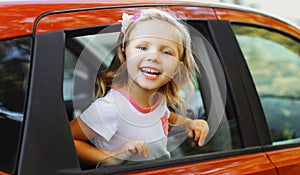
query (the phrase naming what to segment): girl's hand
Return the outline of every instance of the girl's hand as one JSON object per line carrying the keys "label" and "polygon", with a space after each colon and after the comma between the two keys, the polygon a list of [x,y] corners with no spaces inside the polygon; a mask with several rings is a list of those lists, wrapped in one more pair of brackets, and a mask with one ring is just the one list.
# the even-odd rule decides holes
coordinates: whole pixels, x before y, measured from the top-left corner
{"label": "girl's hand", "polygon": [[194,137],[194,140],[197,141],[199,146],[202,146],[207,136],[209,131],[209,127],[206,121],[201,119],[193,120],[189,118],[183,117],[173,112],[171,112],[170,115],[169,120],[168,120],[170,124],[174,125],[186,130],[186,131],[190,131],[192,132],[188,135],[191,137]]}
{"label": "girl's hand", "polygon": [[119,165],[123,163],[125,161],[129,159],[132,155],[136,153],[140,156],[142,156],[146,157],[148,154],[148,146],[146,142],[144,141],[130,141],[125,144],[119,149],[112,152],[110,157],[100,162],[100,164],[113,165]]}
{"label": "girl's hand", "polygon": [[126,158],[128,158],[134,154],[135,153],[136,153],[140,156],[146,157],[148,156],[148,152],[149,152],[147,143],[144,141],[130,141],[128,142],[122,146],[118,151],[117,149],[117,154],[120,153],[124,153],[128,151],[131,154],[125,154],[129,156]]}
{"label": "girl's hand", "polygon": [[192,130],[191,134],[194,138],[194,141],[198,141],[198,145],[201,146],[203,146],[203,144],[209,132],[209,127],[206,121],[204,120],[199,119],[195,120],[188,120],[188,128]]}

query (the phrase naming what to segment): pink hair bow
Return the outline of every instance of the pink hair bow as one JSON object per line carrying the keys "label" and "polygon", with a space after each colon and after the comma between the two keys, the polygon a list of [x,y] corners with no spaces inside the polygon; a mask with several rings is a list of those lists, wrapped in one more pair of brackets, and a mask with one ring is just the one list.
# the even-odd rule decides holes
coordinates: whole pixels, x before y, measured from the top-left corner
{"label": "pink hair bow", "polygon": [[122,24],[121,31],[124,35],[126,30],[130,24],[141,16],[139,13],[137,13],[133,15],[128,15],[127,13],[123,13],[122,16],[122,20],[118,20],[118,22],[120,22]]}

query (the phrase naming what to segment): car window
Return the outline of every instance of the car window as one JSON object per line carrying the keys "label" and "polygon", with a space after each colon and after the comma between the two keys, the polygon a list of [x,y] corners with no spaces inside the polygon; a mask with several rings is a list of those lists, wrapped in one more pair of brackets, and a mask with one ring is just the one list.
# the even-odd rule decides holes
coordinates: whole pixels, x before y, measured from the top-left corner
{"label": "car window", "polygon": [[30,59],[31,49],[31,40],[28,36],[24,38],[21,38],[3,41],[0,41],[0,110],[0,171],[8,172],[9,173],[13,173],[16,163],[20,138],[21,137],[20,133],[22,125],[24,113],[24,109],[25,99],[28,83],[28,75]]}
{"label": "car window", "polygon": [[[206,23],[194,22],[194,26],[200,28],[193,32],[193,53],[197,61],[203,72],[201,75],[195,73],[193,76],[194,91],[192,93],[183,89],[179,92],[182,98],[188,98],[187,111],[187,116],[193,119],[205,119],[211,122],[210,133],[204,147],[198,147],[196,142],[187,137],[187,133],[183,131],[174,131],[169,132],[168,143],[172,158],[180,158],[193,155],[200,155],[204,153],[215,152],[237,149],[242,147],[236,117],[234,113],[225,111],[225,101],[222,102],[224,106],[220,105],[220,117],[213,116],[219,112],[212,112],[207,109],[206,105],[211,106],[216,106],[204,100],[203,93],[206,93],[206,96],[218,94],[212,89],[207,89],[203,88],[202,83],[208,86],[218,86],[215,84],[204,83],[204,81],[217,81],[213,78],[204,76],[214,76],[211,63],[209,59],[218,59],[216,55],[211,56],[214,51],[213,47],[209,45],[209,41],[198,30],[204,30]],[[87,35],[84,35],[86,29],[79,32],[81,36],[71,34],[67,34],[66,42],[65,63],[64,90],[64,99],[67,104],[67,109],[70,120],[81,114],[95,99],[94,95],[95,87],[95,79],[99,70],[105,70],[111,66],[115,55],[119,34],[119,27],[109,26],[103,29],[100,26],[98,32],[94,34],[86,31]],[[82,164],[83,169],[89,166]],[[108,27],[113,27],[108,31]],[[211,115],[211,120],[207,117]],[[98,167],[101,167],[101,161]],[[95,169],[95,166],[90,167]]]}
{"label": "car window", "polygon": [[270,133],[272,138],[273,144],[281,144],[293,142],[299,142],[300,132],[300,88],[300,45],[298,40],[273,30],[258,27],[234,24],[232,26],[241,49],[251,73],[264,111]]}

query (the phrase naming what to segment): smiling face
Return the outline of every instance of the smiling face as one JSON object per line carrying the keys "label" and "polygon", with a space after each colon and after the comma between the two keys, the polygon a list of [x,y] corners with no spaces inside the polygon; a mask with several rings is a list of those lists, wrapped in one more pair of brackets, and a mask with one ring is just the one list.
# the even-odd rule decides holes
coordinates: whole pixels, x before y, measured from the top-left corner
{"label": "smiling face", "polygon": [[180,63],[180,58],[182,54],[183,50],[180,44],[182,39],[179,36],[179,32],[176,27],[167,22],[162,21],[158,20],[150,20],[139,23],[135,26],[130,33],[129,40],[127,45],[125,51],[127,66],[129,86],[136,88],[141,88],[148,91],[157,91],[160,87],[164,85],[176,74],[178,67]]}

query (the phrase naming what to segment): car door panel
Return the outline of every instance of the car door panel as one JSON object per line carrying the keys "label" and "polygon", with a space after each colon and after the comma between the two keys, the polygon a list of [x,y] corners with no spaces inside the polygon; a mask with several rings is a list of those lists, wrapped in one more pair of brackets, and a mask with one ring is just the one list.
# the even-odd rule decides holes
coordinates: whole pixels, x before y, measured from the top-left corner
{"label": "car door panel", "polygon": [[300,148],[298,147],[294,148],[290,148],[281,150],[278,150],[266,152],[267,155],[272,162],[277,168],[278,171],[280,175],[295,175],[299,173],[300,171]]}
{"label": "car door panel", "polygon": [[196,174],[234,174],[269,175],[273,175],[277,174],[272,163],[269,160],[267,156],[263,153],[259,153],[255,154],[251,154],[247,155],[221,159],[217,160],[207,161],[196,163],[184,165],[180,165],[172,167],[167,168],[148,171],[143,172],[139,173],[131,173],[134,174],[154,174],[167,175],[171,174],[182,175],[189,173],[187,172],[192,172]]}

